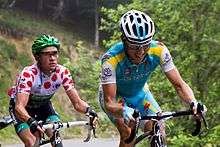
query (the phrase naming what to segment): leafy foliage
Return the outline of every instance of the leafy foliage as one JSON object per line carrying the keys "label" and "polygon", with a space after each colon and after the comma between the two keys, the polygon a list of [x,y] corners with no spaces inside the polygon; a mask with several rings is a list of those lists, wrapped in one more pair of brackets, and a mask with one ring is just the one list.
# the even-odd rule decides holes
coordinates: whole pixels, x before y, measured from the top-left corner
{"label": "leafy foliage", "polygon": [[92,105],[93,106],[97,108],[97,95],[99,84],[99,79],[100,63],[94,59],[93,60],[94,53],[91,51],[85,48],[82,44],[83,42],[80,41],[75,44],[75,47],[74,47],[78,55],[80,55],[80,57],[75,60],[73,66],[69,59],[66,58],[66,61],[64,61],[64,65],[68,67],[71,71],[77,87],[79,90],[83,98],[84,98],[89,101]]}
{"label": "leafy foliage", "polygon": [[[174,61],[183,78],[190,86],[193,90],[196,98],[206,104],[208,108],[207,119],[210,125],[211,131],[209,131],[207,135],[199,138],[195,138],[178,130],[190,129],[192,125],[186,122],[191,121],[184,119],[184,123],[180,123],[179,120],[174,120],[175,127],[172,128],[172,133],[168,139],[169,144],[176,146],[200,146],[220,144],[216,139],[220,135],[216,133],[219,127],[220,115],[219,107],[218,105],[220,92],[219,87],[220,83],[219,78],[220,72],[219,68],[220,64],[220,34],[219,30],[220,26],[219,20],[220,2],[216,0],[209,1],[203,0],[178,0],[180,1],[172,0],[133,0],[132,3],[125,5],[120,5],[115,9],[110,9],[102,8],[102,11],[105,15],[102,21],[102,25],[101,29],[112,34],[109,41],[105,41],[103,42],[106,47],[111,46],[114,42],[118,41],[120,36],[118,23],[121,15],[131,9],[135,9],[143,11],[150,15],[156,24],[156,32],[155,39],[163,42],[169,49],[174,59]],[[156,70],[152,76],[149,83],[150,87],[153,92],[156,99],[164,110],[175,110],[182,109],[182,104],[178,103],[178,98],[171,85],[167,81],[160,71]],[[212,140],[210,136],[214,137]]]}

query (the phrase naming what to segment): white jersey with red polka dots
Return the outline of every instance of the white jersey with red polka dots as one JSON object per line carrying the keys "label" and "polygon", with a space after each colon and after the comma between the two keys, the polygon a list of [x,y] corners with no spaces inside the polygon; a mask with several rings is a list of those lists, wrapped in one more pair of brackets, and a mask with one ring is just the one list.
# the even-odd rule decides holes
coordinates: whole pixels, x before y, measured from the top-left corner
{"label": "white jersey with red polka dots", "polygon": [[29,100],[27,106],[27,107],[34,108],[38,107],[45,103],[49,101],[50,99],[59,88],[62,84],[66,92],[67,91],[71,89],[74,88],[74,82],[71,75],[69,70],[65,67],[61,65],[57,65],[56,69],[49,76],[40,71],[40,70],[37,65],[38,64],[33,64],[33,65],[25,67],[22,71],[18,76],[16,80],[16,85],[11,88],[8,93],[11,98],[15,100],[16,100],[16,97],[17,93],[21,93],[28,94],[29,96]]}

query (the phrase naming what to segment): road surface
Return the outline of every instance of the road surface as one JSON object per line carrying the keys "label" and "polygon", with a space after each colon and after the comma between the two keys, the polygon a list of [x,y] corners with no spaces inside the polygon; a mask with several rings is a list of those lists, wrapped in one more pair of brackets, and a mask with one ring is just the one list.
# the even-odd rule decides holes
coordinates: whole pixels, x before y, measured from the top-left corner
{"label": "road surface", "polygon": [[[65,140],[63,141],[64,147],[117,147],[119,143],[119,140],[117,139],[93,139],[86,143],[83,142],[83,140],[75,139],[71,139],[73,140]],[[6,145],[2,144],[0,147],[24,147],[24,145],[20,144]],[[49,144],[41,146],[42,147],[52,147]]]}

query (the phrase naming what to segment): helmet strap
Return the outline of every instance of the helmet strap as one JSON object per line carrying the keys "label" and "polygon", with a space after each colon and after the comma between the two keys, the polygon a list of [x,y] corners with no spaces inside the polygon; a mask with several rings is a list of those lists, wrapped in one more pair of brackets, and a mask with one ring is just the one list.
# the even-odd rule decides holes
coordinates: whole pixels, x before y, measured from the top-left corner
{"label": "helmet strap", "polygon": [[33,55],[36,61],[40,60],[39,59],[39,54],[35,54]]}
{"label": "helmet strap", "polygon": [[121,38],[122,41],[124,46],[124,50],[125,54],[130,62],[132,62],[132,60],[129,56],[127,51],[127,47],[128,48],[126,43],[126,39],[124,35],[122,35]]}

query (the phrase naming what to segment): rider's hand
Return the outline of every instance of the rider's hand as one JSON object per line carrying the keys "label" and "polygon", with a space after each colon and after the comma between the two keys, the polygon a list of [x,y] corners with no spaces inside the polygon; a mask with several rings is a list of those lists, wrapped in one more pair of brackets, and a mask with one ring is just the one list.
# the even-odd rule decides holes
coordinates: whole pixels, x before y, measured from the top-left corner
{"label": "rider's hand", "polygon": [[94,110],[90,107],[88,107],[86,111],[86,115],[89,117],[92,124],[94,128],[96,128],[98,115],[97,114],[95,111],[96,110]]}
{"label": "rider's hand", "polygon": [[190,106],[191,106],[191,110],[192,109],[194,114],[197,118],[201,119],[201,116],[204,116],[207,111],[207,110],[206,106],[201,103],[199,103],[195,101],[193,102],[192,102]]}
{"label": "rider's hand", "polygon": [[197,110],[198,102],[195,100],[191,102],[190,107],[193,111],[193,114],[196,115],[197,114]]}
{"label": "rider's hand", "polygon": [[39,131],[43,133],[44,131],[43,130],[40,126],[37,120],[33,118],[29,118],[27,122],[27,123],[30,127],[30,130],[33,134],[37,131]]}
{"label": "rider's hand", "polygon": [[123,117],[126,124],[128,124],[131,120],[134,121],[135,121],[134,117],[133,116],[135,110],[134,109],[127,106],[124,106],[123,109]]}

